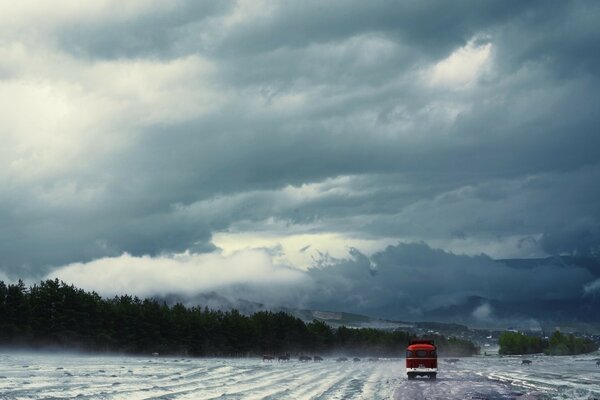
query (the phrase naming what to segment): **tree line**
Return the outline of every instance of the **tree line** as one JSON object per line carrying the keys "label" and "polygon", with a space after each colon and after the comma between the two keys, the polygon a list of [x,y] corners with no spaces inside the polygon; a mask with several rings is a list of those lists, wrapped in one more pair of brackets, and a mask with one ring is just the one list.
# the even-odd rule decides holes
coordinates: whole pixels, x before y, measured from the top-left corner
{"label": "tree line", "polygon": [[[132,354],[146,354],[153,353],[198,356],[248,356],[264,354],[296,354],[309,353],[320,354],[343,353],[360,355],[397,357],[403,355],[408,342],[414,336],[406,332],[377,330],[368,328],[354,329],[344,327],[334,329],[318,319],[308,323],[283,312],[261,311],[249,316],[243,315],[236,310],[222,311],[199,307],[186,307],[179,303],[171,306],[153,299],[143,299],[126,295],[104,298],[94,292],[88,292],[57,280],[46,280],[27,288],[22,281],[8,285],[0,280],[0,346],[54,347],[104,352],[120,352]],[[435,338],[440,354],[467,356],[477,353],[479,349],[469,341],[439,336]]]}
{"label": "tree line", "polygon": [[556,330],[548,340],[538,336],[527,335],[515,332],[503,332],[499,338],[499,344],[500,346],[499,353],[505,355],[528,354],[543,353],[551,355],[574,355],[592,352],[598,350],[598,345],[590,339],[578,338],[571,334],[567,335]]}

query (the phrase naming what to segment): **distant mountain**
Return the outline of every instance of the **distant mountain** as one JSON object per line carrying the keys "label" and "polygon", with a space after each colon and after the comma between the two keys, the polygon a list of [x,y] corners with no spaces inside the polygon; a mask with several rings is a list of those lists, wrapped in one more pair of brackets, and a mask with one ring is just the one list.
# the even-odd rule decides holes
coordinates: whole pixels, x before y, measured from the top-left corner
{"label": "distant mountain", "polygon": [[283,307],[269,307],[264,304],[240,299],[233,300],[220,295],[214,292],[183,298],[178,295],[165,296],[156,300],[165,301],[171,305],[179,302],[187,306],[193,306],[208,307],[209,309],[225,311],[236,309],[247,316],[260,311],[285,312],[307,323],[317,320],[322,321],[334,328],[342,326],[354,328],[371,328],[387,330],[399,330],[413,332],[435,332],[445,334],[456,334],[469,331],[469,327],[455,323],[437,322],[413,322],[393,320],[387,320],[360,314],[334,311],[298,309]]}
{"label": "distant mountain", "polygon": [[[432,319],[449,322],[455,321],[470,325],[504,326],[508,324],[524,327],[534,324],[547,327],[554,327],[567,324],[597,331],[600,327],[600,296],[586,296],[582,294],[578,297],[563,299],[539,299],[524,301],[498,300],[477,296],[470,297],[460,304],[447,306],[432,310],[426,315]],[[495,261],[517,269],[532,269],[550,266],[557,266],[567,268],[584,268],[594,276],[600,278],[600,259],[570,256],[553,256],[553,257],[529,259],[501,259]],[[484,304],[489,305],[492,315],[489,320],[479,320],[473,316],[473,311]]]}
{"label": "distant mountain", "polygon": [[296,317],[306,322],[310,322],[316,319],[325,322],[333,327],[345,326],[350,327],[370,327],[382,329],[389,329],[407,327],[413,327],[412,323],[397,321],[388,321],[363,315],[352,313],[333,311],[299,309],[275,306],[270,307],[261,303],[249,301],[242,299],[232,299],[221,295],[215,292],[197,294],[194,296],[184,296],[175,294],[154,298],[160,301],[164,301],[168,304],[172,305],[179,302],[189,307],[194,306],[206,307],[215,310],[227,311],[232,309],[236,309],[245,315],[250,315],[254,313],[262,311],[283,312]]}
{"label": "distant mountain", "polygon": [[[583,296],[566,299],[537,299],[532,301],[500,300],[478,296],[467,297],[462,303],[443,306],[426,312],[419,318],[425,321],[437,321],[430,324],[444,324],[442,330],[460,331],[459,326],[495,328],[518,327],[525,329],[541,329],[542,327],[571,326],[591,331],[600,331],[600,296]],[[334,327],[343,325],[353,327],[375,327],[383,329],[403,328],[408,329],[428,323],[423,321],[407,322],[393,318],[378,318],[356,313],[333,310],[311,310],[281,307],[224,296],[216,292],[209,292],[192,296],[172,295],[159,298],[170,304],[180,302],[187,306],[199,306],[222,311],[236,309],[247,315],[260,311],[283,311],[306,321],[321,320]],[[577,267],[586,269],[593,276],[600,278],[600,260],[593,258],[566,256],[529,259],[501,259],[495,261],[516,269],[532,269],[550,266],[569,268]],[[485,304],[491,310],[489,318],[477,318],[473,311]],[[388,310],[381,309],[366,313],[373,315],[388,315]],[[431,330],[441,330],[432,325]],[[461,324],[454,327],[450,324]]]}

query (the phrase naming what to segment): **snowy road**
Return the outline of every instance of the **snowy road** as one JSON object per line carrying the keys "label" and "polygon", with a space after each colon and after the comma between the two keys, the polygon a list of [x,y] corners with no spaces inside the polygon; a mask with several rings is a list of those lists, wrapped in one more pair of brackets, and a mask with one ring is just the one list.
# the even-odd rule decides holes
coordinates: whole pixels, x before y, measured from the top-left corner
{"label": "snowy road", "polygon": [[522,366],[518,358],[480,358],[462,359],[454,365],[440,360],[440,373],[437,381],[422,380],[406,381],[403,360],[387,360],[337,363],[330,359],[321,363],[279,362],[263,362],[257,359],[205,359],[33,354],[9,353],[0,355],[0,399],[53,399],[66,398],[89,399],[397,399],[475,399],[479,400],[576,399],[600,399],[600,368],[595,365],[596,356],[578,357],[535,357],[532,366]]}

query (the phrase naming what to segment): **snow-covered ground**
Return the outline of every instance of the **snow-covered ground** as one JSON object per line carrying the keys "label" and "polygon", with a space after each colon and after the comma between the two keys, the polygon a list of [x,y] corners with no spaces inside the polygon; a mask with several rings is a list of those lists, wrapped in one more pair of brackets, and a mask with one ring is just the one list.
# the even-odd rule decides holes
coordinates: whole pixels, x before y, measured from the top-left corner
{"label": "snow-covered ground", "polygon": [[406,381],[403,359],[336,363],[332,358],[320,363],[280,362],[264,362],[259,359],[206,359],[43,354],[5,353],[0,355],[0,399],[56,399],[60,398],[95,399],[366,399],[488,399],[492,400],[561,399],[600,399],[600,370],[595,361],[600,355],[569,357],[529,357],[534,362],[528,366],[521,365],[521,359],[509,357],[482,357],[461,359],[453,365],[440,359],[440,369],[437,381],[422,379]]}

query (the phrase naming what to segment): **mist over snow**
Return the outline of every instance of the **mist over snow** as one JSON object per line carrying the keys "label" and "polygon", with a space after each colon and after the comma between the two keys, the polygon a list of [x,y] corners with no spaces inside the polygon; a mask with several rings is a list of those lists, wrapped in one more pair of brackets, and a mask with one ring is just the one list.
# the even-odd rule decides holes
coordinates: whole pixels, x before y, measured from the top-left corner
{"label": "mist over snow", "polygon": [[465,318],[478,321],[517,318],[599,320],[591,311],[597,306],[600,257],[600,55],[599,2],[522,1],[450,2],[327,1],[269,2],[250,0],[156,2],[139,0],[57,1],[46,3],[25,0],[0,6],[0,280],[56,278],[107,294],[126,292],[142,296],[175,293],[191,295],[213,291],[230,297],[275,304],[369,313],[390,318]]}

